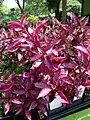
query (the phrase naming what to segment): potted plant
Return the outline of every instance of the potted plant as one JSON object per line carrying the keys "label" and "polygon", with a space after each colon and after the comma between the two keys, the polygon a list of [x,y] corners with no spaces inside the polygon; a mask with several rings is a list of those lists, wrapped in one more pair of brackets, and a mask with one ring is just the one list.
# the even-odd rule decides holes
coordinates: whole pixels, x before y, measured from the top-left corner
{"label": "potted plant", "polygon": [[28,120],[34,119],[32,115],[38,112],[36,120],[40,119],[41,113],[47,116],[47,110],[46,105],[50,103],[55,97],[60,96],[60,102],[63,104],[71,104],[73,100],[74,96],[79,97],[79,92],[77,88],[81,85],[86,87],[90,85],[90,78],[88,72],[90,64],[90,50],[89,52],[90,45],[90,41],[87,36],[88,30],[86,26],[88,20],[84,18],[79,19],[73,14],[71,14],[72,19],[69,23],[65,23],[59,22],[55,19],[53,19],[52,24],[49,21],[49,17],[39,22],[35,25],[30,28],[30,24],[26,18],[29,13],[25,13],[20,20],[14,21],[9,22],[7,31],[3,29],[0,35],[1,36],[0,41],[0,61],[1,66],[0,79],[0,92],[2,93],[0,98],[0,102],[4,104],[4,112],[6,116],[9,111],[14,112],[16,115],[20,113],[24,114]]}

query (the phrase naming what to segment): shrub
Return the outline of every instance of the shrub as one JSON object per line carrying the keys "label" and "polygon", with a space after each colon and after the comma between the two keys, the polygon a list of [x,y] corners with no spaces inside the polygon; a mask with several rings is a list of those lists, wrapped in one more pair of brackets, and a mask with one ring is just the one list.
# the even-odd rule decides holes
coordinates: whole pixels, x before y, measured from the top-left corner
{"label": "shrub", "polygon": [[29,15],[27,18],[27,20],[33,23],[35,25],[38,21],[39,23],[39,19],[38,16],[33,15]]}
{"label": "shrub", "polygon": [[9,22],[8,27],[8,31],[2,28],[0,32],[0,56],[1,64],[2,68],[0,74],[1,79],[0,80],[0,91],[4,95],[0,98],[0,102],[4,102],[4,111],[6,115],[10,109],[16,111],[16,114],[22,113],[24,112],[27,118],[31,120],[30,110],[37,108],[45,115],[47,115],[45,105],[50,102],[50,97],[52,93],[55,98],[57,93],[61,98],[62,104],[70,104],[74,96],[80,97],[78,95],[78,89],[77,91],[78,86],[82,85],[86,87],[90,87],[90,47],[89,30],[89,26],[86,26],[89,18],[83,18],[79,19],[73,14],[71,14],[72,21],[65,23],[59,22],[55,19],[53,19],[53,23],[49,22],[49,18],[39,21],[36,25],[32,27],[32,31],[29,32],[30,23],[26,19],[27,13],[22,16],[21,21],[13,21]]}
{"label": "shrub", "polygon": [[81,15],[81,3],[80,5],[79,1],[75,0],[69,0],[67,4],[67,11],[70,12],[76,13],[77,15]]}

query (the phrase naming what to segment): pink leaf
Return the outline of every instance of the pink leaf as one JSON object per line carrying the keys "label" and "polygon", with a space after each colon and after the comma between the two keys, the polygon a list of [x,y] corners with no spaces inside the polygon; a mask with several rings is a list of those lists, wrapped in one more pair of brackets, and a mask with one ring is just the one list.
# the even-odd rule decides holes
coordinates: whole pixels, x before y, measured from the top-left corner
{"label": "pink leaf", "polygon": [[26,18],[29,13],[30,12],[26,12],[21,18],[21,24],[24,24],[26,22]]}
{"label": "pink leaf", "polygon": [[29,111],[25,111],[25,114],[28,120],[31,120],[31,116]]}
{"label": "pink leaf", "polygon": [[14,114],[16,115],[20,114],[23,110],[23,108],[21,108]]}
{"label": "pink leaf", "polygon": [[62,91],[58,91],[58,95],[59,94],[61,98],[61,102],[64,104],[69,104],[69,102],[67,98]]}
{"label": "pink leaf", "polygon": [[64,62],[66,59],[66,57],[53,57],[51,58],[52,62],[56,63],[59,62]]}
{"label": "pink leaf", "polygon": [[34,69],[38,67],[42,64],[42,61],[37,61],[39,60],[35,61],[32,65],[31,69]]}
{"label": "pink leaf", "polygon": [[50,87],[46,84],[42,82],[37,82],[33,85],[35,85],[35,87],[40,88],[44,89],[42,88],[46,88]]}
{"label": "pink leaf", "polygon": [[48,21],[48,19],[48,18],[41,21],[37,24],[35,30],[34,28],[33,36],[35,36],[38,30],[39,31]]}
{"label": "pink leaf", "polygon": [[17,99],[11,99],[11,102],[15,104],[22,104],[22,102]]}
{"label": "pink leaf", "polygon": [[22,26],[20,22],[18,21],[14,21],[10,23],[9,26],[9,27],[13,29],[18,28],[22,29]]}
{"label": "pink leaf", "polygon": [[20,61],[21,60],[23,56],[19,53],[18,54],[18,60]]}
{"label": "pink leaf", "polygon": [[57,55],[59,54],[57,49],[53,49],[52,52],[55,56],[59,56]]}
{"label": "pink leaf", "polygon": [[69,75],[68,76],[66,75],[60,75],[61,80],[66,83],[72,85],[73,85],[73,81]]}
{"label": "pink leaf", "polygon": [[4,103],[6,100],[7,99],[1,98],[0,99],[0,103]]}
{"label": "pink leaf", "polygon": [[90,80],[85,80],[87,81],[83,83],[83,86],[88,87],[90,87]]}
{"label": "pink leaf", "polygon": [[38,103],[41,104],[45,105],[49,104],[49,99],[46,100],[42,99],[38,99]]}
{"label": "pink leaf", "polygon": [[34,56],[30,58],[30,61],[35,61],[39,59],[42,55],[40,54],[36,54],[38,55],[34,55]]}
{"label": "pink leaf", "polygon": [[81,46],[78,46],[74,47],[78,50],[79,50],[90,57],[90,53],[89,52],[85,47]]}
{"label": "pink leaf", "polygon": [[10,90],[14,84],[13,83],[10,83],[6,84],[1,84],[0,87],[0,92],[5,92]]}
{"label": "pink leaf", "polygon": [[65,62],[67,63],[64,63],[64,67],[70,69],[75,69],[77,65],[75,62],[71,61],[69,63]]}
{"label": "pink leaf", "polygon": [[14,75],[13,72],[9,75],[8,80],[8,81],[12,82],[13,80]]}
{"label": "pink leaf", "polygon": [[5,103],[4,106],[4,111],[5,115],[9,112],[10,108],[10,104],[9,103]]}
{"label": "pink leaf", "polygon": [[45,88],[41,90],[37,98],[37,99],[41,97],[43,97],[47,95],[48,95],[51,90],[50,88]]}
{"label": "pink leaf", "polygon": [[62,24],[61,25],[62,29],[66,32],[69,32],[67,28]]}
{"label": "pink leaf", "polygon": [[30,106],[29,109],[29,111],[36,108],[37,106],[37,102],[35,101],[33,101]]}
{"label": "pink leaf", "polygon": [[14,94],[21,95],[25,94],[25,90],[19,89],[21,90],[14,90],[13,92]]}
{"label": "pink leaf", "polygon": [[52,63],[49,57],[47,56],[45,56],[45,58],[44,62],[47,67],[52,70],[54,70],[53,64]]}
{"label": "pink leaf", "polygon": [[89,21],[89,17],[84,17],[80,19],[80,23],[81,22],[83,26],[87,25]]}
{"label": "pink leaf", "polygon": [[47,116],[47,112],[44,105],[40,104],[38,106],[41,112],[46,116]]}
{"label": "pink leaf", "polygon": [[8,48],[5,49],[7,50],[11,50],[15,49],[22,44],[22,42],[18,40],[10,44]]}

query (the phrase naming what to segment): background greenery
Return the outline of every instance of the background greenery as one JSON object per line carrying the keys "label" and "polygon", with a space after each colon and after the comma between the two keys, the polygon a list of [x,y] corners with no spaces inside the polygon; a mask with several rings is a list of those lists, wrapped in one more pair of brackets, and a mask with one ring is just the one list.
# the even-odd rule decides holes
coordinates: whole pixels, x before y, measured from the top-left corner
{"label": "background greenery", "polygon": [[[36,16],[41,19],[42,18],[49,16],[54,16],[52,15],[58,14],[59,19],[61,17],[60,13],[62,12],[62,1],[60,0],[56,0],[59,2],[57,2],[54,0],[22,0],[23,2],[23,6],[20,5],[20,0],[15,0],[17,4],[17,8],[8,9],[5,5],[4,7],[3,1],[5,0],[0,0],[0,17],[2,17],[4,23],[5,23],[11,20],[19,19],[23,13],[26,13],[24,12],[29,11],[32,16],[28,16],[30,17],[29,21],[30,19],[34,20],[35,23],[36,19],[38,22],[38,18],[37,20]],[[67,0],[67,11],[70,12],[78,13],[79,16],[81,12],[81,10],[80,12],[81,8],[81,4],[77,1],[79,0]],[[57,13],[54,12],[56,11]],[[35,19],[34,17],[35,15]]]}

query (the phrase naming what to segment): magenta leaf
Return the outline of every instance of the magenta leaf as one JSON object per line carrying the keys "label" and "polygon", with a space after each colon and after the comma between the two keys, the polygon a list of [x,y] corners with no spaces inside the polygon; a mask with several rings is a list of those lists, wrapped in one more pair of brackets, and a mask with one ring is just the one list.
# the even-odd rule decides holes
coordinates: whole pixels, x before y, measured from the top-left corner
{"label": "magenta leaf", "polygon": [[65,75],[61,75],[61,77],[60,77],[62,81],[68,84],[73,85],[73,81],[70,76]]}
{"label": "magenta leaf", "polygon": [[19,89],[21,90],[14,90],[13,92],[14,94],[21,95],[25,94],[25,90]]}
{"label": "magenta leaf", "polygon": [[68,69],[75,69],[77,65],[75,62],[71,61],[68,63],[64,63],[64,67]]}
{"label": "magenta leaf", "polygon": [[22,104],[22,102],[17,99],[11,99],[10,101],[15,104]]}
{"label": "magenta leaf", "polygon": [[39,59],[42,55],[40,54],[36,54],[38,55],[34,55],[34,56],[30,58],[30,61],[35,61]]}
{"label": "magenta leaf", "polygon": [[81,21],[83,25],[83,26],[87,25],[89,21],[89,17],[85,17],[81,19],[83,20]]}
{"label": "magenta leaf", "polygon": [[90,87],[90,80],[85,80],[87,81],[82,84],[86,87]]}
{"label": "magenta leaf", "polygon": [[13,72],[9,75],[8,80],[8,81],[12,82],[14,78],[14,76]]}
{"label": "magenta leaf", "polygon": [[33,101],[30,106],[29,109],[29,111],[36,108],[37,106],[37,102],[35,101]]}
{"label": "magenta leaf", "polygon": [[36,60],[38,61],[35,61],[32,65],[31,69],[34,68],[34,69],[38,67],[42,64],[42,61]]}
{"label": "magenta leaf", "polygon": [[17,28],[22,29],[23,28],[21,23],[18,21],[12,21],[14,22],[10,22],[9,27],[13,29]]}
{"label": "magenta leaf", "polygon": [[58,91],[58,95],[59,94],[61,98],[61,102],[64,104],[69,104],[69,102],[67,98],[62,91]]}
{"label": "magenta leaf", "polygon": [[49,57],[47,56],[46,56],[44,61],[45,65],[49,68],[47,69],[54,70],[53,64],[52,63]]}
{"label": "magenta leaf", "polygon": [[62,24],[60,25],[65,32],[69,32],[67,28]]}
{"label": "magenta leaf", "polygon": [[48,22],[48,19],[48,18],[41,21],[37,24],[35,29],[34,30],[33,35],[34,37],[36,33]]}
{"label": "magenta leaf", "polygon": [[9,83],[7,84],[1,84],[0,87],[0,92],[4,92],[8,91],[12,88],[14,84],[13,83]]}
{"label": "magenta leaf", "polygon": [[66,59],[66,57],[53,57],[51,58],[54,63],[59,62],[64,62]]}
{"label": "magenta leaf", "polygon": [[38,105],[40,106],[38,106],[41,112],[46,116],[47,116],[47,112],[44,105],[40,104]]}
{"label": "magenta leaf", "polygon": [[16,41],[11,44],[10,45],[8,49],[6,50],[11,50],[15,49],[22,44],[22,42],[18,40],[19,41]]}
{"label": "magenta leaf", "polygon": [[76,46],[75,48],[80,51],[84,53],[85,54],[90,57],[90,53],[85,47],[81,46]]}
{"label": "magenta leaf", "polygon": [[18,54],[18,60],[20,61],[21,60],[23,56],[19,53]]}
{"label": "magenta leaf", "polygon": [[26,18],[29,13],[30,12],[26,12],[21,18],[21,24],[24,24],[26,22]]}
{"label": "magenta leaf", "polygon": [[29,111],[25,111],[25,114],[28,120],[32,120],[31,117],[30,112]]}
{"label": "magenta leaf", "polygon": [[5,98],[0,98],[0,103],[3,103],[7,100]]}
{"label": "magenta leaf", "polygon": [[9,111],[10,109],[10,104],[9,103],[5,103],[4,106],[4,112],[6,116]]}
{"label": "magenta leaf", "polygon": [[48,88],[50,87],[46,84],[42,82],[37,82],[33,85],[35,85],[35,87],[43,89],[44,88]]}
{"label": "magenta leaf", "polygon": [[51,90],[50,88],[45,88],[41,90],[37,98],[38,99],[41,97],[43,97],[49,94]]}
{"label": "magenta leaf", "polygon": [[49,104],[49,100],[48,99],[46,100],[42,99],[38,99],[38,104],[41,104],[45,105]]}
{"label": "magenta leaf", "polygon": [[34,25],[27,21],[28,12],[22,16],[21,20],[16,21],[16,20],[9,22],[8,26],[5,26],[0,29],[0,69],[0,91],[4,98],[0,97],[0,102],[5,104],[5,115],[9,110],[9,105],[7,102],[11,104],[11,111],[16,111],[16,114],[25,113],[27,118],[31,120],[30,112],[35,108],[39,108],[41,112],[45,115],[47,115],[47,110],[46,112],[45,106],[50,102],[52,98],[54,99],[57,94],[59,95],[63,104],[71,104],[74,97],[77,93],[77,87],[81,85],[86,87],[90,87],[90,60],[90,25],[88,22],[88,18],[78,18],[75,14],[71,13],[69,14],[69,19],[65,22],[59,22],[57,19],[53,18],[51,23],[48,18],[40,21]]}
{"label": "magenta leaf", "polygon": [[16,115],[20,114],[23,110],[23,108],[21,108],[14,114]]}
{"label": "magenta leaf", "polygon": [[70,13],[70,16],[73,22],[73,23],[75,26],[78,25],[78,18],[74,13]]}

